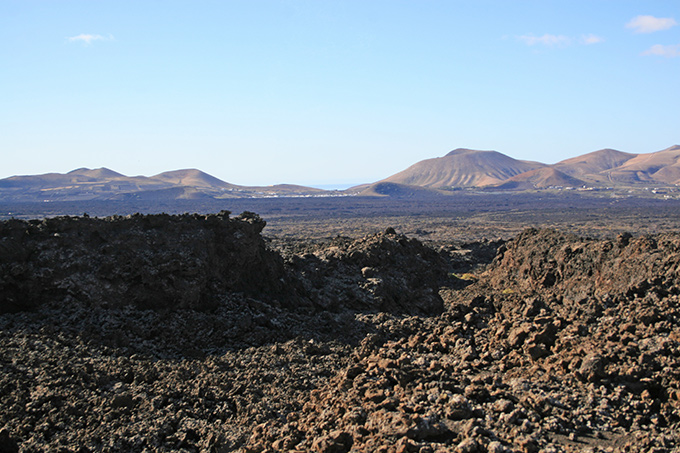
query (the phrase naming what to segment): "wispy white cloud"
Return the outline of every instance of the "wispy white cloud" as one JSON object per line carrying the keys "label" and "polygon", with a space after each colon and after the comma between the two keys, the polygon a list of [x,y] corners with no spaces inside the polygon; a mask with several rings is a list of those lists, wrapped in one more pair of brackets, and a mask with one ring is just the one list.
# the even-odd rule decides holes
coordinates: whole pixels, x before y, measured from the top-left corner
{"label": "wispy white cloud", "polygon": [[680,57],[680,44],[674,45],[664,45],[656,44],[641,54],[649,57],[649,55],[666,57],[669,58],[676,57]]}
{"label": "wispy white cloud", "polygon": [[541,45],[552,47],[557,46],[568,46],[571,42],[571,38],[562,35],[545,34],[541,36],[525,35],[516,37],[521,41],[530,46]]}
{"label": "wispy white cloud", "polygon": [[626,24],[626,28],[632,29],[636,33],[650,33],[669,29],[677,25],[677,22],[672,18],[657,18],[653,16],[645,15],[641,15],[634,18]]}
{"label": "wispy white cloud", "polygon": [[581,44],[588,45],[596,44],[604,42],[604,38],[601,37],[593,34],[589,34],[587,35],[583,35],[581,36],[579,41]]}
{"label": "wispy white cloud", "polygon": [[600,43],[604,41],[603,38],[593,34],[583,35],[579,37],[573,37],[562,35],[545,34],[541,36],[527,35],[517,36],[517,39],[530,46],[542,45],[548,47],[566,47],[575,43],[585,45],[590,45]]}
{"label": "wispy white cloud", "polygon": [[114,40],[112,35],[107,36],[103,36],[98,34],[82,34],[66,38],[70,42],[81,42],[89,46],[93,41],[104,40]]}

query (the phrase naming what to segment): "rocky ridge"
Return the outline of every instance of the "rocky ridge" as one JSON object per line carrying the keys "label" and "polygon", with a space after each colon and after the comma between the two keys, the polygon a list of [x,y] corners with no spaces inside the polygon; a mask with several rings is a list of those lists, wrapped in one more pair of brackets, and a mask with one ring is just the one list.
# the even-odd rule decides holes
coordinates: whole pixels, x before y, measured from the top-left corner
{"label": "rocky ridge", "polygon": [[103,219],[84,217],[61,217],[29,221],[11,220],[0,223],[0,312],[29,309],[50,300],[73,299],[94,304],[104,304],[117,307],[131,304],[138,308],[186,308],[205,309],[216,306],[220,295],[232,291],[242,291],[250,295],[285,295],[283,263],[279,256],[267,250],[260,234],[266,223],[256,215],[246,212],[231,220],[227,210],[215,215],[146,215],[116,216]]}
{"label": "rocky ridge", "polygon": [[[676,451],[680,446],[680,319],[678,276],[680,238],[678,234],[593,240],[549,230],[528,230],[506,244],[445,245],[436,250],[390,230],[358,239],[338,238],[323,244],[267,249],[258,234],[263,222],[251,214],[232,219],[224,213],[220,216],[170,218],[147,216],[125,219],[56,219],[39,240],[20,235],[22,247],[41,253],[19,254],[17,230],[37,228],[37,223],[3,223],[3,252],[2,284],[24,278],[41,283],[40,297],[23,307],[18,298],[2,300],[0,320],[0,451],[308,451],[461,452]],[[125,238],[166,236],[178,257],[206,244],[240,244],[249,250],[222,256],[222,270],[251,265],[259,272],[257,280],[227,279],[211,288],[211,304],[186,304],[180,293],[164,292],[168,307],[114,298],[109,305],[76,289],[81,282],[89,289],[91,275],[67,267],[58,277],[49,273],[48,248],[59,258],[70,248],[57,245],[52,230],[75,223],[85,239],[91,226],[103,221]],[[193,230],[196,238],[212,237],[207,231],[220,231],[219,240],[169,241],[174,234]],[[145,250],[147,270],[160,267],[165,247]],[[153,221],[190,225],[154,229],[154,235],[144,236],[140,225]],[[182,275],[180,267],[160,275],[167,285]],[[51,291],[66,279],[71,283],[70,292]],[[76,248],[75,262],[96,256]],[[197,264],[208,255],[186,254]],[[12,256],[23,271],[12,273]]]}

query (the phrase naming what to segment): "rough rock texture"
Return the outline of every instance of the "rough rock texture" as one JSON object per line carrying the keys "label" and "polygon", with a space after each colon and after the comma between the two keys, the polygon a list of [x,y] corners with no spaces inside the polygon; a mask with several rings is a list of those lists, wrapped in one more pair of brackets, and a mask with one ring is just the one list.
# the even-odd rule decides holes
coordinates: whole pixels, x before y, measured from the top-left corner
{"label": "rough rock texture", "polygon": [[[380,333],[367,336],[354,351],[353,362],[334,376],[327,387],[312,392],[302,410],[288,416],[287,421],[271,420],[257,427],[245,451],[276,451],[276,440],[295,432],[296,448],[301,451],[367,451],[520,451],[676,451],[680,446],[680,303],[676,288],[679,234],[652,238],[619,238],[616,252],[609,241],[589,241],[547,230],[528,230],[501,250],[497,258],[478,282],[462,290],[442,289],[447,308],[441,316],[395,318],[382,315],[373,320]],[[607,275],[608,292],[587,278],[598,273]],[[580,248],[580,260],[568,262],[559,251]],[[352,436],[351,446],[333,440],[340,433]],[[561,292],[585,295],[577,301],[561,296]],[[641,295],[639,282],[647,282]]]}
{"label": "rough rock texture", "polygon": [[453,282],[447,271],[447,264],[443,257],[418,241],[396,233],[393,229],[389,228],[385,232],[372,235],[356,240],[338,237],[329,244],[310,253],[294,256],[289,260],[291,273],[302,283],[305,292],[317,307],[328,310],[352,309],[366,311],[379,311],[421,314],[437,314],[443,310],[443,303],[438,291],[440,285]]}
{"label": "rough rock texture", "polygon": [[501,250],[492,269],[494,286],[523,291],[551,293],[576,301],[586,298],[643,296],[651,291],[662,297],[672,292],[677,295],[680,281],[680,241],[677,234],[667,234],[634,238],[627,234],[619,235],[614,241],[600,241],[584,239],[551,230],[540,230],[531,229],[524,232],[511,242],[506,250]]}
{"label": "rough rock texture", "polygon": [[285,287],[281,280],[284,276],[283,263],[279,256],[267,250],[260,234],[266,223],[253,213],[245,213],[232,220],[225,211],[216,215],[136,215],[101,219],[85,217],[62,217],[29,221],[11,220],[0,223],[0,312],[29,309],[50,300],[60,299],[66,296],[93,304],[106,304],[117,307],[132,304],[139,308],[192,308],[203,309],[215,307],[220,296],[228,291],[244,291],[253,295],[284,293]]}
{"label": "rough rock texture", "polygon": [[[677,270],[680,235],[633,238],[626,235],[612,241],[593,241],[548,230],[529,230],[501,247],[493,262],[480,262],[485,271],[449,278],[447,267],[464,260],[444,246],[437,252],[391,231],[357,240],[340,239],[296,253],[285,252],[283,276],[271,274],[278,283],[282,277],[292,296],[280,305],[270,295],[256,296],[253,288],[225,289],[209,312],[175,305],[173,309],[140,310],[136,305],[103,305],[56,293],[30,310],[0,314],[0,451],[59,451],[364,452],[539,452],[586,451],[671,452],[680,450],[680,305]],[[261,274],[256,286],[273,284]]]}

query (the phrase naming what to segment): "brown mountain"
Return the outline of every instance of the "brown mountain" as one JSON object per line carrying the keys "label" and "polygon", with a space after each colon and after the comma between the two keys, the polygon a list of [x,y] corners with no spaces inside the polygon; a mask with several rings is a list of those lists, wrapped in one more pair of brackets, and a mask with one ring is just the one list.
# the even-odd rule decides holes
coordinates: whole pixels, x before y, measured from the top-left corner
{"label": "brown mountain", "polygon": [[165,172],[151,177],[139,176],[129,177],[105,168],[94,169],[80,168],[64,174],[54,173],[39,175],[14,176],[0,180],[0,201],[20,202],[111,200],[155,200],[245,198],[288,196],[317,196],[331,193],[320,189],[289,185],[281,185],[261,187],[240,186],[228,183],[196,169],[188,169]]}
{"label": "brown mountain", "polygon": [[531,190],[558,187],[659,187],[680,185],[680,146],[676,145],[664,150],[645,154],[632,154],[610,149],[605,149],[568,159],[552,165],[515,159],[495,151],[483,151],[458,148],[441,157],[420,161],[406,169],[376,183],[359,186],[340,192],[286,184],[253,187],[230,184],[194,168],[165,172],[151,177],[139,176],[129,177],[106,168],[91,169],[80,168],[64,174],[54,173],[39,175],[14,176],[0,180],[0,201],[17,202],[112,200],[142,199],[148,200],[204,199],[332,196],[343,195],[384,196],[413,199],[451,194],[451,188],[476,188],[487,187],[497,190]]}
{"label": "brown mountain", "polygon": [[552,166],[564,173],[578,178],[584,175],[594,175],[618,167],[622,165],[638,155],[623,152],[612,149],[604,149],[564,160]]}
{"label": "brown mountain", "polygon": [[424,160],[413,165],[405,170],[387,178],[382,181],[408,185],[435,188],[468,187],[481,187],[500,183],[516,175],[546,166],[540,163],[517,160],[495,151],[483,151],[459,148],[452,151],[443,157]]}
{"label": "brown mountain", "polygon": [[567,174],[581,179],[591,185],[624,186],[633,186],[641,184],[675,184],[680,182],[680,146],[676,145],[661,151],[641,154],[632,154],[610,149],[605,149],[562,161],[552,166]]}
{"label": "brown mountain", "polygon": [[9,188],[29,189],[44,188],[65,188],[77,186],[86,186],[95,187],[102,184],[117,182],[121,182],[135,185],[158,184],[160,181],[153,181],[145,177],[129,177],[105,168],[93,169],[81,168],[69,172],[65,174],[55,173],[51,173],[39,175],[30,175],[14,176],[0,180],[0,189]]}
{"label": "brown mountain", "polygon": [[533,170],[511,177],[506,181],[496,186],[497,189],[522,190],[543,189],[559,187],[579,187],[585,185],[584,181],[568,175],[552,167],[544,167]]}
{"label": "brown mountain", "polygon": [[75,180],[80,180],[84,181],[88,180],[115,179],[123,179],[127,178],[126,176],[116,172],[104,167],[95,169],[80,168],[69,172],[65,175],[71,177]]}
{"label": "brown mountain", "polygon": [[670,184],[676,184],[680,183],[680,146],[676,145],[664,150],[653,153],[637,155],[620,166],[610,171],[609,176],[611,180],[618,182],[638,183],[660,182]]}
{"label": "brown mountain", "polygon": [[184,170],[179,170],[164,172],[151,177],[152,180],[162,181],[176,185],[186,186],[200,188],[205,188],[214,189],[218,188],[231,189],[237,188],[240,186],[230,184],[197,169],[182,169]]}
{"label": "brown mountain", "polygon": [[557,187],[633,187],[643,185],[665,186],[680,184],[680,146],[676,145],[661,151],[644,154],[631,154],[612,149],[604,149],[561,161],[553,165],[517,160],[495,151],[481,151],[466,149],[455,149],[443,157],[423,160],[400,172],[381,181],[434,189],[449,189],[453,187],[491,187],[502,190],[530,190]]}

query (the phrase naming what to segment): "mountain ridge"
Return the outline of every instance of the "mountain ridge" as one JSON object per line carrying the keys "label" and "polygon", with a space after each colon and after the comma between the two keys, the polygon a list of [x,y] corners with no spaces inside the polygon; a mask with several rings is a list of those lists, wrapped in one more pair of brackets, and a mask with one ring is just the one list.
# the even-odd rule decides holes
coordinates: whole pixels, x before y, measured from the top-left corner
{"label": "mountain ridge", "polygon": [[584,185],[583,181],[567,174],[553,167],[543,167],[513,176],[506,181],[494,187],[498,189],[519,190],[547,189],[557,187],[578,187]]}
{"label": "mountain ridge", "polygon": [[650,153],[634,154],[607,148],[566,159],[554,164],[549,164],[515,159],[497,151],[475,150],[467,148],[456,148],[442,157],[422,160],[380,181],[438,190],[446,190],[466,188],[490,188],[504,190],[526,190],[562,187],[639,187],[644,184],[650,184],[664,186],[680,184],[680,145],[674,145],[666,149]]}
{"label": "mountain ridge", "polygon": [[518,160],[496,151],[483,151],[458,148],[441,157],[424,160],[412,165],[406,169],[380,181],[432,188],[455,187],[480,187],[502,182],[516,175],[545,166],[544,164]]}
{"label": "mountain ridge", "polygon": [[0,201],[11,202],[82,201],[94,200],[101,201],[117,201],[134,200],[161,201],[195,199],[255,198],[284,196],[291,197],[302,196],[337,195],[337,193],[309,187],[285,184],[270,186],[241,186],[229,183],[197,169],[183,169],[163,172],[153,176],[127,176],[104,167],[92,169],[82,167],[65,173],[50,173],[39,175],[21,175],[0,179]]}
{"label": "mountain ridge", "polygon": [[675,187],[680,185],[680,144],[656,152],[635,154],[607,148],[591,152],[552,164],[515,159],[497,151],[462,148],[453,149],[443,156],[422,160],[401,171],[376,182],[359,185],[343,191],[331,191],[291,184],[279,184],[267,186],[242,186],[226,182],[196,168],[167,171],[151,176],[127,176],[105,167],[93,169],[78,168],[64,174],[20,175],[0,179],[0,202],[28,202],[144,199],[162,201],[185,199],[208,199],[340,196],[362,196],[393,197],[413,200],[455,193],[458,189],[468,189],[513,191],[582,188],[618,188]]}

